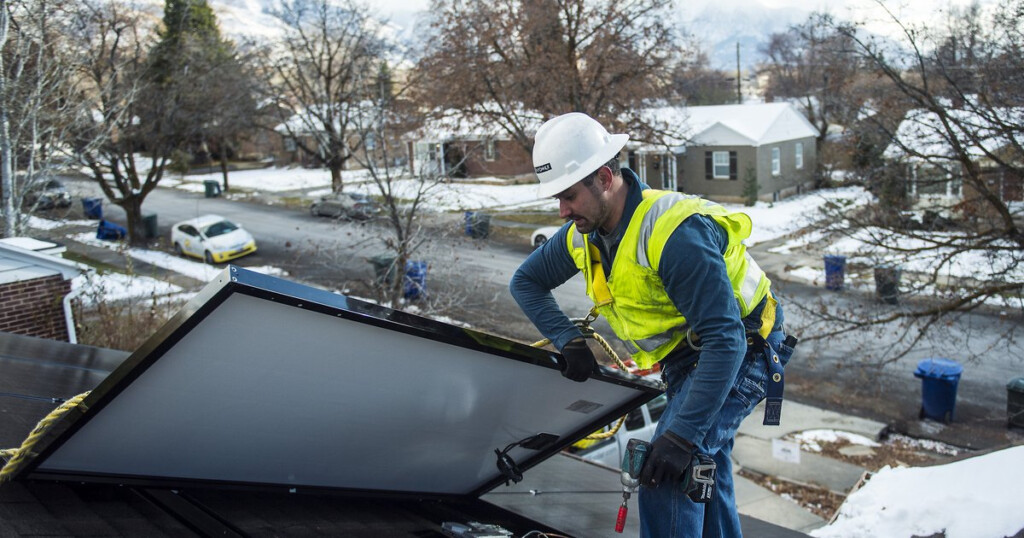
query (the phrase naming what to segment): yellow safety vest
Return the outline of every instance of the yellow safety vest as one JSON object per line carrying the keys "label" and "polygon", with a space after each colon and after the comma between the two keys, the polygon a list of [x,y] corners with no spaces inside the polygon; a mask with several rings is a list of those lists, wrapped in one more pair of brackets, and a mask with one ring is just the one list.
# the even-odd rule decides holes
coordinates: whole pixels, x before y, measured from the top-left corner
{"label": "yellow safety vest", "polygon": [[[567,234],[567,247],[576,265],[584,274],[588,296],[594,301],[599,313],[605,316],[616,335],[627,345],[640,369],[647,369],[666,356],[686,337],[687,321],[671,301],[658,274],[659,262],[666,243],[674,230],[685,220],[696,213],[712,218],[727,231],[728,245],[723,257],[735,297],[739,305],[741,317],[745,317],[769,294],[770,280],[749,255],[741,242],[751,234],[752,222],[746,214],[729,211],[717,204],[697,197],[674,192],[647,189],[643,191],[643,199],[636,209],[620,243],[607,280],[597,248],[572,225]],[[762,336],[766,336],[774,320],[774,307],[763,318],[767,327],[761,326]]]}

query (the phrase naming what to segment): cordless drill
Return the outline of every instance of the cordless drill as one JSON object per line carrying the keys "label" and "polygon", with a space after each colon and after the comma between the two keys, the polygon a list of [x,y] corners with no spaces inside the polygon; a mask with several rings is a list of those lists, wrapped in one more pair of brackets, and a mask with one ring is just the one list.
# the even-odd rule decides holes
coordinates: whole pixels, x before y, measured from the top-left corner
{"label": "cordless drill", "polygon": [[[648,442],[633,438],[628,441],[621,467],[620,477],[623,488],[623,500],[620,506],[616,523],[616,532],[623,532],[628,510],[627,502],[631,495],[636,492],[639,485],[639,477],[650,453],[652,445]],[[709,503],[714,497],[716,466],[715,462],[709,455],[701,453],[694,453],[690,464],[681,480],[688,496],[694,503]]]}
{"label": "cordless drill", "polygon": [[620,477],[623,488],[623,500],[618,513],[615,530],[619,533],[623,532],[628,511],[627,502],[631,495],[636,492],[639,485],[640,475],[651,449],[651,443],[638,439],[633,438],[628,441],[622,463]]}

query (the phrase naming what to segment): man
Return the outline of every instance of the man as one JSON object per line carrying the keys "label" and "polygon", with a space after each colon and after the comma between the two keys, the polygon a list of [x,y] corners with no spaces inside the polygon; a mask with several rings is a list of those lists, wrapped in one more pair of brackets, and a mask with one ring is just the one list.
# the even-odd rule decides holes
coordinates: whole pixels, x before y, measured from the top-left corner
{"label": "man", "polygon": [[[619,169],[618,156],[629,136],[611,133],[586,114],[570,113],[549,120],[537,132],[532,159],[540,182],[539,197],[555,196],[561,217],[571,221],[525,261],[513,277],[509,289],[532,323],[562,351],[562,375],[583,383],[594,369],[596,362],[579,329],[562,312],[549,291],[582,271],[588,294],[642,369],[659,362],[670,402],[659,423],[642,477],[639,504],[642,537],[742,536],[734,496],[730,456],[737,427],[769,390],[775,421],[781,401],[781,368],[791,355],[795,339],[784,341],[782,311],[770,291],[770,282],[740,242],[751,234],[750,218],[697,197],[650,189],[628,168]],[[687,472],[695,452],[710,455],[718,466],[715,497],[707,504],[694,502],[687,496]]]}

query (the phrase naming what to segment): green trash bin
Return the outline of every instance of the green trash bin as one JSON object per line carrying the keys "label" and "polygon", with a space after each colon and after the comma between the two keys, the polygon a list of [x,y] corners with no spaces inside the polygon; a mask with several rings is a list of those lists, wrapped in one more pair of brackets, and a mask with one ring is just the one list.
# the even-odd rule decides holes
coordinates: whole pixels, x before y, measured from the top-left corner
{"label": "green trash bin", "polygon": [[374,269],[376,279],[379,284],[386,285],[392,284],[395,280],[397,274],[396,263],[396,256],[388,254],[381,254],[368,259]]}
{"label": "green trash bin", "polygon": [[204,180],[205,196],[206,198],[210,198],[217,197],[221,194],[221,188],[219,183],[215,180]]}
{"label": "green trash bin", "polygon": [[1007,404],[1008,426],[1015,426],[1024,428],[1024,377],[1018,377],[1010,381],[1007,386]]}
{"label": "green trash bin", "polygon": [[156,238],[158,235],[158,226],[157,215],[153,212],[148,214],[144,214],[142,218],[144,234],[145,238],[150,239]]}
{"label": "green trash bin", "polygon": [[874,268],[874,277],[876,288],[876,295],[882,302],[895,305],[899,303],[899,289],[902,269],[897,265],[882,265]]}

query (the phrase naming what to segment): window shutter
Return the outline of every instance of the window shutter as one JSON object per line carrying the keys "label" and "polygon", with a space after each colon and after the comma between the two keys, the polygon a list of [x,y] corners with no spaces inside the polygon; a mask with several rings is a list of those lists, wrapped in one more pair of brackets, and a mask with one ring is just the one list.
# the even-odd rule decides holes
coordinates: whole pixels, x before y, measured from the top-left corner
{"label": "window shutter", "polygon": [[713,177],[713,159],[712,152],[706,150],[705,155],[705,179],[710,181]]}
{"label": "window shutter", "polygon": [[737,151],[729,151],[729,180],[737,180],[738,178],[737,167],[738,169],[737,158]]}

